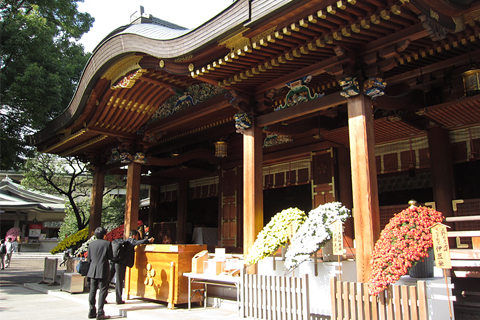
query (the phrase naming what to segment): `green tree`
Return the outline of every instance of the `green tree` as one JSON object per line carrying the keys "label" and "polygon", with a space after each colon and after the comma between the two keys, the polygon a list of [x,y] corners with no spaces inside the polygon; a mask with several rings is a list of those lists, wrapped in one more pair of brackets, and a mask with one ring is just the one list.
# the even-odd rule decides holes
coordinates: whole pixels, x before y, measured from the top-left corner
{"label": "green tree", "polygon": [[88,13],[81,13],[77,11],[77,0],[1,0],[0,5],[0,44],[1,48],[0,73],[0,146],[1,150],[0,169],[19,169],[26,158],[31,157],[32,149],[25,145],[24,137],[43,127],[45,123],[57,116],[67,107],[81,76],[82,71],[90,55],[85,53],[82,45],[74,43],[91,28],[94,20]]}
{"label": "green tree", "polygon": [[[67,224],[72,225],[71,228],[63,232],[65,234],[81,230],[89,224],[90,210],[91,188],[92,177],[86,164],[73,157],[67,157],[63,158],[55,155],[49,154],[36,153],[34,158],[26,161],[24,168],[25,175],[21,185],[49,194],[62,196],[66,199],[67,205],[67,215],[66,220]],[[104,205],[105,217],[101,217],[104,224],[115,223],[119,218],[115,215],[124,215],[124,209],[108,198]],[[105,179],[105,185],[104,196],[109,193],[114,189],[125,187],[125,181],[118,176],[107,175]]]}
{"label": "green tree", "polygon": [[[117,196],[108,194],[103,197],[102,206],[102,214],[101,225],[105,227],[109,232],[124,223],[125,201],[125,196]],[[63,223],[59,231],[59,238],[63,239],[81,230],[78,226],[75,214],[72,209],[72,207],[67,202],[66,207],[66,215]],[[77,204],[81,207],[88,208],[85,213],[88,219],[90,215],[90,199],[84,198]]]}

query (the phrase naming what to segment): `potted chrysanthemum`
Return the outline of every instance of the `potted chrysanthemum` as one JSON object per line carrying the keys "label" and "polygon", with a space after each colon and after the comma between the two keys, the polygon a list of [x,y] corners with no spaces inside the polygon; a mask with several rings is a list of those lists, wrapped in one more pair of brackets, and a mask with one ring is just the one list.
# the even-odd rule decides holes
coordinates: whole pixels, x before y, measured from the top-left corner
{"label": "potted chrysanthemum", "polygon": [[372,268],[369,284],[369,293],[372,295],[377,295],[384,290],[391,284],[396,282],[402,276],[408,273],[411,268],[416,264],[420,262],[428,256],[428,250],[434,245],[430,228],[435,224],[443,221],[442,213],[430,208],[413,205],[397,214],[392,218],[382,231],[375,245],[371,261]]}
{"label": "potted chrysanthemum", "polygon": [[270,221],[262,230],[258,235],[253,247],[250,249],[246,258],[246,264],[251,265],[256,263],[260,260],[272,255],[281,247],[286,246],[289,240],[289,236],[290,230],[289,226],[293,226],[293,232],[296,232],[299,226],[303,224],[306,218],[305,212],[297,208],[289,208],[283,210],[275,215]]}
{"label": "potted chrysanthemum", "polygon": [[309,212],[308,217],[304,224],[300,227],[294,236],[286,253],[285,267],[289,271],[294,269],[302,263],[310,258],[310,256],[320,249],[331,239],[333,231],[333,227],[332,223],[338,220],[344,222],[350,215],[350,210],[345,207],[339,202],[331,202],[319,206]]}

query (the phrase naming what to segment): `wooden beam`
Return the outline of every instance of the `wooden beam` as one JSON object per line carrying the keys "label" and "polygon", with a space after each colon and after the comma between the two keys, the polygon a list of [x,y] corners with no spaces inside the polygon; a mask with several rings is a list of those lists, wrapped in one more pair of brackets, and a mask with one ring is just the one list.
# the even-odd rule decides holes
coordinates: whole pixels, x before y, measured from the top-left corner
{"label": "wooden beam", "polygon": [[347,102],[346,98],[342,97],[339,93],[336,93],[328,95],[288,108],[284,109],[261,116],[258,117],[256,124],[258,127],[262,127],[273,124],[278,123],[306,115],[310,114],[342,104]]}
{"label": "wooden beam", "polygon": [[378,195],[377,174],[376,174],[373,125],[371,100],[362,94],[348,99],[348,118],[351,163],[352,171],[352,186],[354,221],[357,258],[357,282],[368,282],[371,270],[370,262],[375,242],[378,238],[380,233],[380,225]]}
{"label": "wooden beam", "polygon": [[150,187],[156,186],[160,186],[163,184],[167,184],[175,182],[175,179],[168,179],[170,180],[163,179],[159,177],[153,176],[142,176],[141,179],[141,184],[144,184],[152,186]]}
{"label": "wooden beam", "polygon": [[128,166],[127,178],[126,195],[125,213],[124,236],[126,240],[129,235],[130,230],[138,230],[138,222],[140,190],[140,183],[141,169],[142,165],[135,162],[131,162]]}
{"label": "wooden beam", "polygon": [[446,217],[445,220],[447,222],[455,222],[472,221],[480,221],[480,215],[474,215],[470,216],[464,216],[450,217]]}
{"label": "wooden beam", "polygon": [[148,156],[147,159],[147,164],[157,166],[173,166],[178,165],[187,161],[194,159],[202,159],[207,160],[210,164],[215,164],[219,161],[215,157],[214,150],[202,149],[197,149],[175,157],[169,158],[159,158]]}
{"label": "wooden beam", "polygon": [[284,87],[286,83],[300,78],[304,76],[309,75],[315,76],[322,73],[326,72],[326,69],[349,62],[350,60],[349,58],[339,59],[337,56],[330,58],[290,73],[286,75],[271,81],[265,83],[261,85],[256,88],[255,95],[259,93],[263,93],[272,88],[277,89]]}
{"label": "wooden beam", "polygon": [[451,259],[471,260],[480,260],[480,250],[476,250],[470,249],[467,250],[463,249],[450,249]]}
{"label": "wooden beam", "polygon": [[103,199],[104,181],[105,173],[101,171],[98,167],[95,167],[93,176],[92,181],[92,186],[91,205],[90,209],[89,230],[89,238],[94,235],[94,232],[96,228],[101,226],[102,203]]}
{"label": "wooden beam", "polygon": [[423,27],[422,22],[418,24],[404,29],[398,32],[374,41],[368,42],[364,47],[360,49],[359,55],[363,56],[371,53],[379,51],[393,44],[399,43],[405,40],[409,40],[411,42],[429,36],[428,31]]}
{"label": "wooden beam", "polygon": [[139,78],[139,80],[166,88],[175,89],[179,90],[180,91],[184,91],[185,89],[181,87],[177,86],[161,81],[143,76]]}
{"label": "wooden beam", "polygon": [[276,163],[285,162],[291,160],[296,160],[302,158],[310,158],[311,150],[324,150],[333,147],[337,147],[340,145],[327,141],[324,141],[315,143],[296,147],[292,147],[288,149],[279,151],[269,151],[267,147],[263,156],[264,165],[271,165]]}
{"label": "wooden beam", "polygon": [[187,118],[184,113],[180,112],[171,115],[166,118],[158,120],[148,125],[146,132],[146,134],[154,134],[158,132],[165,131],[171,129],[188,122],[192,121],[192,119],[197,119],[206,116],[224,108],[231,106],[225,99],[222,94],[207,101],[191,107],[187,110],[189,115]]}
{"label": "wooden beam", "polygon": [[116,170],[122,167],[126,166],[126,164],[120,162],[116,162],[114,163],[109,164],[99,167],[98,170],[100,170],[102,172],[110,172],[114,170]]}
{"label": "wooden beam", "polygon": [[153,178],[157,179],[161,179],[162,181],[161,185],[169,184],[171,180],[171,182],[177,181],[181,179],[196,179],[202,177],[209,176],[217,170],[212,166],[209,168],[199,168],[183,166],[178,166],[174,167],[168,169],[155,172]]}
{"label": "wooden beam", "polygon": [[[243,190],[244,198],[243,202],[244,212],[243,218],[244,228],[243,253],[246,256],[253,245],[257,235],[263,229],[263,171],[262,167],[263,161],[263,152],[262,147],[263,141],[261,128],[255,125],[255,118],[253,127],[244,131],[244,156],[243,161],[244,173],[244,183]],[[252,273],[256,273],[255,268],[250,268],[247,272]]]}
{"label": "wooden beam", "polygon": [[430,73],[448,68],[454,66],[465,65],[469,64],[471,60],[475,60],[480,58],[480,50],[471,52],[471,58],[470,57],[470,53],[463,54],[450,59],[445,60],[420,68],[407,72],[402,73],[398,75],[390,77],[385,80],[389,86],[413,78],[424,76]]}
{"label": "wooden beam", "polygon": [[136,132],[129,134],[122,131],[103,128],[95,126],[90,126],[92,127],[88,127],[89,132],[92,133],[108,135],[110,137],[118,137],[131,140],[135,139],[137,135]]}

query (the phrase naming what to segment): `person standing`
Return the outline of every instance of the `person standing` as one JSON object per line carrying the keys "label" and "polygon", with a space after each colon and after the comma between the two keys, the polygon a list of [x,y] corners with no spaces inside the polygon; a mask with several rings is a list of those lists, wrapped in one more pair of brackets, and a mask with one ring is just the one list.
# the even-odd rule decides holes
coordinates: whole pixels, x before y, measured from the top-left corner
{"label": "person standing", "polygon": [[[97,227],[94,233],[97,239],[89,244],[88,249],[87,259],[90,263],[89,269],[87,275],[90,281],[89,302],[89,309],[88,318],[92,319],[96,317],[97,320],[104,319],[108,319],[111,317],[104,314],[104,305],[108,291],[109,267],[109,262],[113,257],[113,253],[111,243],[103,239],[107,231],[102,227]],[[99,289],[98,306],[98,311],[95,307],[96,303],[96,293]]]}
{"label": "person standing", "polygon": [[125,302],[122,298],[126,269],[127,266],[131,268],[134,265],[135,253],[134,247],[141,244],[153,243],[154,238],[146,239],[139,240],[140,233],[136,230],[130,230],[129,237],[126,241],[131,244],[126,247],[124,258],[119,261],[110,263],[110,275],[109,284],[115,275],[115,280],[116,304],[124,304]]}
{"label": "person standing", "polygon": [[17,250],[17,245],[16,241],[12,241],[12,238],[8,237],[10,238],[7,238],[6,249],[5,266],[5,268],[9,267],[10,265],[11,260],[13,252],[16,252]]}
{"label": "person standing", "polygon": [[5,266],[5,260],[6,250],[6,246],[3,239],[1,239],[0,242],[0,264],[1,270],[4,270]]}

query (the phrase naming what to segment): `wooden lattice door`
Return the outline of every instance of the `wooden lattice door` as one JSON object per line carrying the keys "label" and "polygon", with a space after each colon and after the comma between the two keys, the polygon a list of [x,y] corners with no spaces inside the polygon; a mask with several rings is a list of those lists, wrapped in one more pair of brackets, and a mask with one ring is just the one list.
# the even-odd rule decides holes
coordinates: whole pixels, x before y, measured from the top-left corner
{"label": "wooden lattice door", "polygon": [[335,178],[335,162],[333,149],[323,151],[319,151],[312,154],[312,200],[314,208],[325,203],[336,201]]}
{"label": "wooden lattice door", "polygon": [[239,243],[238,228],[238,214],[239,210],[238,195],[239,189],[237,168],[226,170],[222,171],[222,183],[220,216],[221,244],[222,247],[237,247]]}

